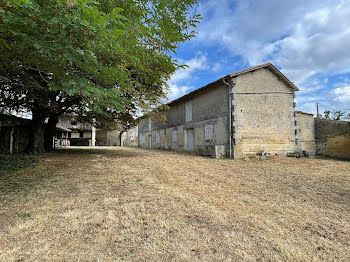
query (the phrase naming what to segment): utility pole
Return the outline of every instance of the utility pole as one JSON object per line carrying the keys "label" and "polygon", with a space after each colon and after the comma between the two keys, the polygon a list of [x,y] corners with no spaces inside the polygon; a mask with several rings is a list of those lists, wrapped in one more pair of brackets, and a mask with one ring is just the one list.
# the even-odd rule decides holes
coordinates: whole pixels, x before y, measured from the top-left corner
{"label": "utility pole", "polygon": [[319,104],[317,101],[316,105],[317,109],[317,118],[320,118],[319,111]]}

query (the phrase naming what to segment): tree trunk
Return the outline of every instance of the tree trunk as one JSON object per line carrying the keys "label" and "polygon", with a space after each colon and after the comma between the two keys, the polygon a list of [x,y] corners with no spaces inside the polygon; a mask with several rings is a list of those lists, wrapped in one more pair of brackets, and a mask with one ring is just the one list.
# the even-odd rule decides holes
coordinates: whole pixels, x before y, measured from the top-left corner
{"label": "tree trunk", "polygon": [[47,125],[45,132],[45,149],[46,151],[50,151],[53,150],[53,139],[56,135],[56,126],[58,122],[59,115],[57,114],[50,116],[49,117]]}
{"label": "tree trunk", "polygon": [[26,152],[33,154],[40,154],[45,152],[44,143],[45,125],[45,121],[47,117],[47,114],[34,110],[32,110],[32,124],[33,132],[29,142],[26,149]]}

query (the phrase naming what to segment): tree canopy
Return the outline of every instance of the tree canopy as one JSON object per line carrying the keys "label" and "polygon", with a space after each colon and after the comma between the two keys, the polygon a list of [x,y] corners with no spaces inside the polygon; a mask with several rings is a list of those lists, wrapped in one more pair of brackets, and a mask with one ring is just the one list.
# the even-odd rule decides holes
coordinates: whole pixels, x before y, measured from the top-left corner
{"label": "tree canopy", "polygon": [[198,0],[26,0],[0,0],[0,104],[3,111],[31,111],[34,129],[31,146],[28,150],[35,153],[43,151],[44,121],[48,119],[53,127],[62,113],[75,112],[89,119],[94,119],[101,126],[109,122],[127,123],[132,120],[133,113],[140,108],[146,110],[159,104],[166,95],[166,82],[174,71],[181,66],[171,56],[182,43],[195,36],[193,29],[199,21],[200,15],[191,13]]}

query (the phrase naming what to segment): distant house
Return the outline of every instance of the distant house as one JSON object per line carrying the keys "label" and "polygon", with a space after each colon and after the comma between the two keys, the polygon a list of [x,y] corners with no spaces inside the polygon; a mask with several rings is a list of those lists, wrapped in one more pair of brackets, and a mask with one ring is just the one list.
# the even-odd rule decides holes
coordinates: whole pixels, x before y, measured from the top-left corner
{"label": "distant house", "polygon": [[57,146],[63,146],[67,145],[74,146],[95,146],[96,138],[96,129],[92,125],[84,123],[80,123],[76,121],[73,117],[69,118],[65,117],[65,118],[60,119],[56,127],[63,130],[58,131],[56,136],[57,140]]}
{"label": "distant house", "polygon": [[260,151],[283,155],[298,149],[298,142],[296,130],[295,94],[298,88],[271,63],[267,63],[230,74],[191,92],[169,103],[170,109],[164,113],[166,117],[166,123],[160,123],[144,118],[137,127],[138,139],[138,147],[168,149],[194,152],[201,155],[216,157],[226,157],[238,158],[248,155],[255,154]]}
{"label": "distant house", "polygon": [[56,145],[57,147],[64,146],[118,146],[123,145],[123,137],[125,137],[125,132],[121,130],[109,130],[97,129],[93,126],[91,124],[78,122],[73,116],[69,117],[65,116],[59,120],[57,126]]}

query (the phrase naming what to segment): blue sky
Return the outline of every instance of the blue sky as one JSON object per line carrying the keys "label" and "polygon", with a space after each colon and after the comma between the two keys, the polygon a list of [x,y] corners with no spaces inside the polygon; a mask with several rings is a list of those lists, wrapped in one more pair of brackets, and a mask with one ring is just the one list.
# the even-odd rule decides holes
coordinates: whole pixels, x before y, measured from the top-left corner
{"label": "blue sky", "polygon": [[292,0],[203,0],[195,11],[201,13],[203,18],[197,29],[198,34],[196,38],[184,44],[178,49],[176,57],[180,63],[190,66],[185,70],[181,69],[176,72],[168,83],[171,89],[169,96],[170,100],[174,99],[230,73],[269,61],[279,68],[285,75],[299,87],[296,100],[298,109],[306,112],[315,113],[316,109],[315,103],[319,101],[321,111],[326,109],[333,110],[341,109],[350,114],[350,0]]}

